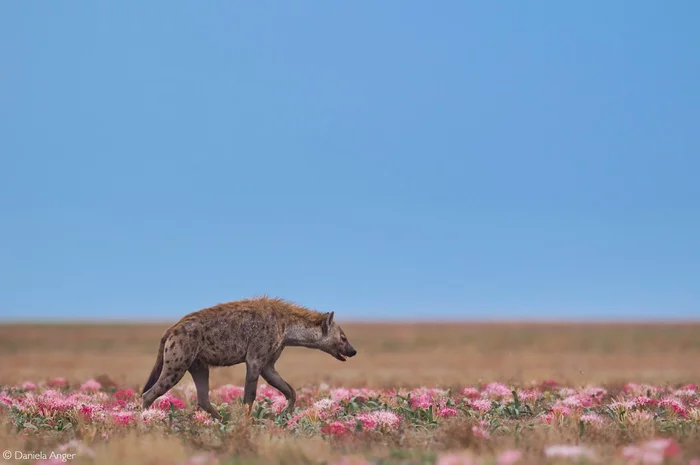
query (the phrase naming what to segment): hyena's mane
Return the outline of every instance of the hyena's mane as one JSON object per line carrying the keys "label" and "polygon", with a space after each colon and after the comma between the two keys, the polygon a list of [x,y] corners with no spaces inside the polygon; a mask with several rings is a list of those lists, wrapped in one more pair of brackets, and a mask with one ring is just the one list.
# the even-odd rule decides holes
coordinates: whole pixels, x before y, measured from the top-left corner
{"label": "hyena's mane", "polygon": [[321,324],[326,317],[326,314],[320,312],[303,306],[291,301],[286,300],[278,297],[270,297],[263,295],[220,305],[226,308],[248,308],[261,313],[273,313],[279,316],[294,320],[302,321],[314,324]]}

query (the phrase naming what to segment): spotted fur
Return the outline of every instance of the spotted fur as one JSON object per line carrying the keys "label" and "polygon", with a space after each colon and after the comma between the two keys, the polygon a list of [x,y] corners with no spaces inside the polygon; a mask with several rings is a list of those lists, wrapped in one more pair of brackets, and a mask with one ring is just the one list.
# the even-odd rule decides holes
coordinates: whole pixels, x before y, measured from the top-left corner
{"label": "spotted fur", "polygon": [[259,377],[281,392],[288,400],[287,411],[293,412],[296,400],[295,390],[275,371],[275,364],[285,347],[298,346],[321,350],[342,361],[357,354],[340,327],[334,321],[334,312],[322,313],[276,298],[261,297],[225,303],[191,313],[166,330],[161,339],[156,362],[142,393],[143,409],[149,408],[154,401],[173,387],[189,371],[195,383],[199,407],[208,412],[215,418],[221,418],[209,401],[209,368],[246,363],[246,375],[243,400],[250,410],[255,399]]}

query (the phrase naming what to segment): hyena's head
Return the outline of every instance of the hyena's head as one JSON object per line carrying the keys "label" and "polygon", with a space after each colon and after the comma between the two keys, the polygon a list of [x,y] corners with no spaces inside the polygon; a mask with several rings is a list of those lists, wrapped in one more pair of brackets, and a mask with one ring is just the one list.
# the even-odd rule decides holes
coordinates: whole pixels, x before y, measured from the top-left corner
{"label": "hyena's head", "polygon": [[342,362],[346,361],[346,357],[353,357],[358,353],[350,343],[341,327],[334,322],[334,311],[324,314],[325,317],[321,323],[321,335],[317,348],[331,355]]}

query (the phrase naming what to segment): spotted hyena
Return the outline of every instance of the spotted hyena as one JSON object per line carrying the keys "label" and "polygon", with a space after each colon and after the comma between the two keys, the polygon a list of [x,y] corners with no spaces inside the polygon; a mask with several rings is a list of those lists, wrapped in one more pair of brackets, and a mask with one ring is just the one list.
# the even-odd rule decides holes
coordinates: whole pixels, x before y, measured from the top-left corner
{"label": "spotted hyena", "polygon": [[322,350],[341,361],[356,355],[356,351],[348,340],[344,332],[334,321],[334,312],[320,313],[280,299],[263,297],[220,304],[187,315],[165,331],[161,339],[156,363],[142,392],[143,408],[149,408],[154,401],[173,387],[189,371],[195,384],[199,406],[216,418],[221,418],[209,401],[209,367],[230,366],[246,362],[246,374],[243,401],[249,411],[255,399],[258,381],[260,375],[269,384],[281,392],[288,401],[287,412],[293,412],[296,400],[295,390],[285,381],[275,369],[275,364],[285,347],[298,346]]}

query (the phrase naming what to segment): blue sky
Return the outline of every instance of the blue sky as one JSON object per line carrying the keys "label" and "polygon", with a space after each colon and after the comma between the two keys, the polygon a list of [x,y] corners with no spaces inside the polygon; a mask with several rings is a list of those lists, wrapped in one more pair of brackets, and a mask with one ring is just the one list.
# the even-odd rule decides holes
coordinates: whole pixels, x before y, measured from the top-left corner
{"label": "blue sky", "polygon": [[463,2],[365,1],[343,2],[70,2],[0,2],[0,313],[4,319],[150,319],[171,321],[210,304],[264,293],[281,296],[320,310],[335,310],[337,319],[674,319],[700,316],[700,35],[698,2]]}

